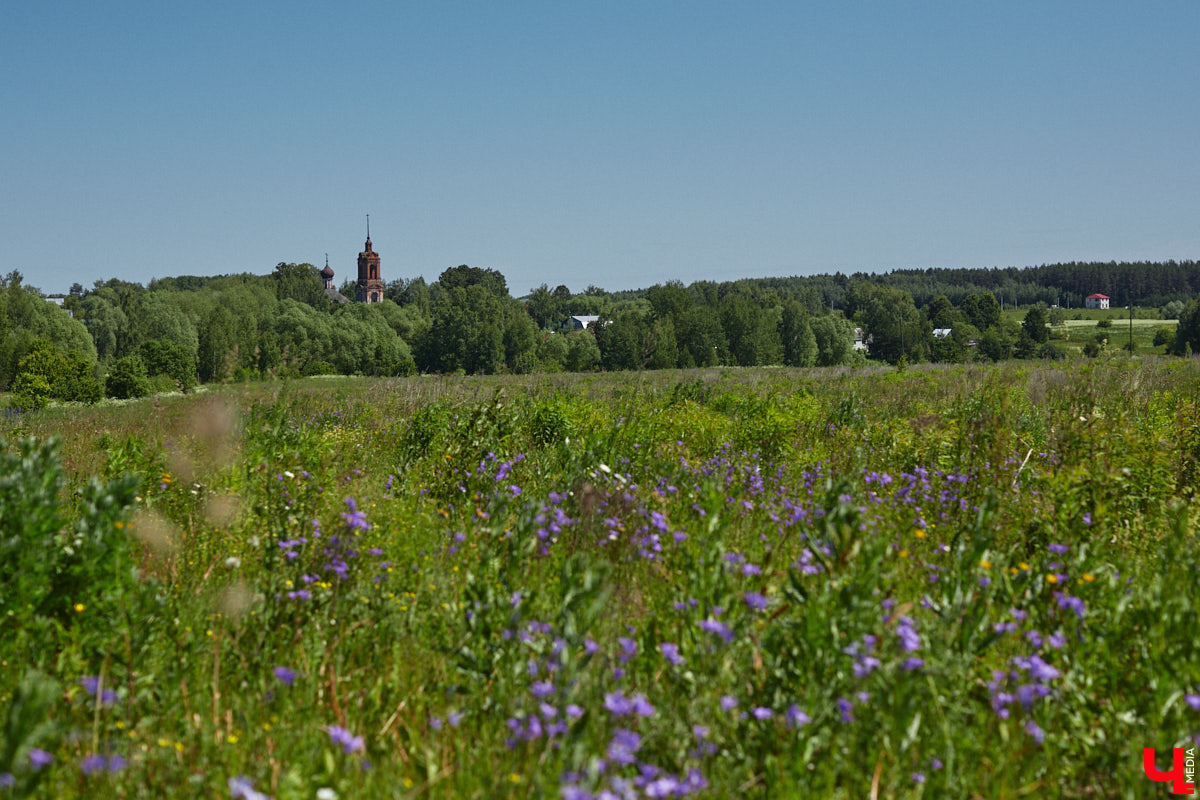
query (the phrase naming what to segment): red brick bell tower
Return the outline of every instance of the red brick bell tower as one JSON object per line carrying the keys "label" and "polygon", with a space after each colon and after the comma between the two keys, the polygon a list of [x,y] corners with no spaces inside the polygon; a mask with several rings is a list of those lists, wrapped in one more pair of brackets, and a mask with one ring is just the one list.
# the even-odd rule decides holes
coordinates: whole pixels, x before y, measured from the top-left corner
{"label": "red brick bell tower", "polygon": [[367,235],[364,251],[359,253],[357,262],[358,268],[358,276],[355,295],[356,302],[373,303],[381,302],[384,298],[384,284],[380,277],[380,255],[373,251],[369,230],[369,214],[367,220]]}

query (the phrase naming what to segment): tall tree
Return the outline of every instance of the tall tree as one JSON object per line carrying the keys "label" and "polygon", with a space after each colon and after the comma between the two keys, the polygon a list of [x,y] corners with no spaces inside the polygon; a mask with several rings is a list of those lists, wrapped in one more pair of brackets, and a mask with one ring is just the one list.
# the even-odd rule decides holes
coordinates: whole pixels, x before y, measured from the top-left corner
{"label": "tall tree", "polygon": [[1041,305],[1035,305],[1028,310],[1022,324],[1024,336],[1028,337],[1033,342],[1039,344],[1045,343],[1049,338],[1049,331],[1046,325],[1047,319],[1046,310]]}
{"label": "tall tree", "polygon": [[808,310],[796,299],[789,299],[783,303],[780,325],[780,334],[783,350],[783,361],[785,365],[799,367],[810,367],[815,363],[817,354],[817,343],[810,324]]}
{"label": "tall tree", "polygon": [[911,295],[902,290],[863,282],[855,284],[851,289],[857,319],[869,339],[869,352],[871,357],[895,364],[903,358],[913,362],[927,359],[930,334],[927,322],[916,308]]}

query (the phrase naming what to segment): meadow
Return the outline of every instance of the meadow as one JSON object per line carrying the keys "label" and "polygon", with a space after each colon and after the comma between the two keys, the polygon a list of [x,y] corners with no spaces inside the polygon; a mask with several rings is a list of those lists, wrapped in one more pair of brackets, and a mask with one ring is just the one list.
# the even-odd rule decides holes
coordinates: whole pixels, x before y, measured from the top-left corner
{"label": "meadow", "polygon": [[36,796],[299,798],[983,797],[1153,797],[1171,791],[1143,775],[1143,747],[1157,748],[1159,768],[1169,768],[1172,748],[1200,744],[1200,635],[1194,586],[1200,570],[1200,360],[1144,358],[947,366],[663,371],[648,373],[382,379],[324,378],[237,386],[95,407],[56,407],[5,419],[0,495],[0,798]]}

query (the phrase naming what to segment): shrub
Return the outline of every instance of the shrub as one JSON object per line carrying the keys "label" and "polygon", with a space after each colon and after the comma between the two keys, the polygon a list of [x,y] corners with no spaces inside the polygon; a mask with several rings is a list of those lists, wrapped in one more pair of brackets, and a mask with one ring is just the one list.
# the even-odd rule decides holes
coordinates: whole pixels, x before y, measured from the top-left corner
{"label": "shrub", "polygon": [[12,390],[21,405],[32,408],[43,408],[50,400],[92,402],[99,400],[101,395],[99,383],[92,374],[92,366],[83,356],[76,352],[63,353],[50,340],[35,340],[31,349],[20,362]]}
{"label": "shrub", "polygon": [[139,356],[127,356],[116,361],[109,370],[105,386],[106,394],[110,397],[121,399],[144,397],[151,393],[151,385],[148,379],[145,364]]}

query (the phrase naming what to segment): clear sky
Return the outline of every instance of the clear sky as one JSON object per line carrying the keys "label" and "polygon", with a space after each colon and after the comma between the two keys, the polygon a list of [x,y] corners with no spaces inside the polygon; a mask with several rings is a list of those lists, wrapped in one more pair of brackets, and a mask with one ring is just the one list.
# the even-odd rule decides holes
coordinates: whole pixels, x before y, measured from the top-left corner
{"label": "clear sky", "polygon": [[368,215],[384,278],[426,276],[462,263],[502,270],[516,296],[541,283],[631,289],[661,282],[934,266],[1024,266],[1063,260],[1200,259],[1200,2],[732,2],[307,2],[70,2],[11,0],[0,5],[0,272],[17,269],[47,293],[112,277],[135,281],[178,274],[267,273],[280,261],[332,264],[339,281],[352,275]]}

